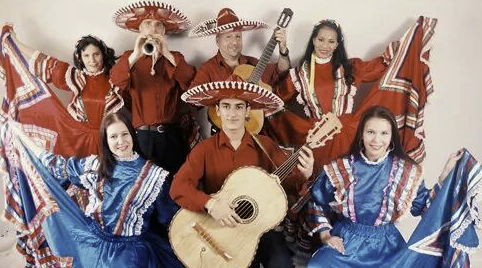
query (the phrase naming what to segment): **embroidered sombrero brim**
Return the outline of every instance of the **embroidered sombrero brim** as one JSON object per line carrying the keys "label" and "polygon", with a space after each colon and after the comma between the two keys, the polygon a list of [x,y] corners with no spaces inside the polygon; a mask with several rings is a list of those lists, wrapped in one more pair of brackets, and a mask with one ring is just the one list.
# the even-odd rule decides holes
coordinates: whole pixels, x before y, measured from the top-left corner
{"label": "embroidered sombrero brim", "polygon": [[166,30],[165,34],[175,34],[187,30],[191,24],[186,15],[172,5],[155,1],[142,1],[131,4],[116,11],[113,17],[114,22],[120,27],[135,32],[139,32],[139,26],[144,19],[155,19],[163,22]]}
{"label": "embroidered sombrero brim", "polygon": [[219,81],[217,82],[210,82],[192,88],[181,95],[181,99],[186,102],[198,106],[214,106],[219,100],[229,98],[241,99],[249,103],[252,109],[260,109],[275,110],[284,106],[283,100],[270,91],[257,85],[246,82],[234,81]]}
{"label": "embroidered sombrero brim", "polygon": [[203,22],[194,27],[189,33],[189,37],[203,37],[229,31],[234,29],[238,29],[242,31],[252,30],[262,28],[268,28],[269,26],[264,22],[257,21],[251,20],[240,20],[235,22],[227,23],[218,27],[216,25],[216,19],[211,19]]}

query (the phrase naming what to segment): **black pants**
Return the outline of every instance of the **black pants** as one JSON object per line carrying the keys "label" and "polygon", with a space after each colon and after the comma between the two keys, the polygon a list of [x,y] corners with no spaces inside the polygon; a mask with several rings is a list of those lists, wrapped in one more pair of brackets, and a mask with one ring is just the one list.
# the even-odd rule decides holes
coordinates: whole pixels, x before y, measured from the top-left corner
{"label": "black pants", "polygon": [[264,268],[293,268],[293,263],[291,254],[286,244],[283,233],[272,230],[270,230],[261,237],[256,254],[250,268],[259,268],[261,263]]}
{"label": "black pants", "polygon": [[189,150],[188,142],[184,140],[182,131],[180,127],[174,126],[166,128],[163,132],[148,130],[137,130],[137,136],[140,147],[143,153],[157,165],[169,171],[169,177],[171,180],[182,164],[184,163]]}
{"label": "black pants", "polygon": [[[165,185],[170,188],[173,177],[180,167],[185,161],[189,146],[182,136],[182,130],[178,127],[170,127],[165,129],[162,133],[157,131],[147,130],[137,130],[136,132],[140,148],[147,158],[153,161],[157,165],[170,172],[166,180]],[[150,230],[162,237],[168,240],[168,228],[158,223],[155,216],[151,218]],[[171,198],[168,194],[165,198]],[[169,193],[169,189],[167,189],[167,193]]]}

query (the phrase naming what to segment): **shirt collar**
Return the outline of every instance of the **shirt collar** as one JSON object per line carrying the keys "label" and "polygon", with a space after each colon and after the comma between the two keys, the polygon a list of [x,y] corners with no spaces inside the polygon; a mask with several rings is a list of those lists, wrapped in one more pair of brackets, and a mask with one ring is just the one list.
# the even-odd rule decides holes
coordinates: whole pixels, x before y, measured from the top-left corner
{"label": "shirt collar", "polygon": [[[218,147],[221,148],[222,146],[226,146],[232,148],[229,138],[225,133],[223,130],[220,130],[218,138]],[[255,147],[255,143],[253,139],[246,129],[245,128],[245,132],[241,141],[241,143],[240,147],[244,144],[246,144],[254,148]]]}

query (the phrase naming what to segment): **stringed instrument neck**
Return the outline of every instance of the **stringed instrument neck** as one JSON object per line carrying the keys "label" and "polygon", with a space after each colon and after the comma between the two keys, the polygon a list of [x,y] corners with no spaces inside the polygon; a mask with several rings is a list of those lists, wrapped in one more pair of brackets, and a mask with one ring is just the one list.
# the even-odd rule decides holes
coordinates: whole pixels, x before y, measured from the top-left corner
{"label": "stringed instrument neck", "polygon": [[321,120],[315,123],[313,127],[309,131],[306,139],[306,143],[302,146],[294,153],[280,166],[271,174],[277,176],[281,183],[289,175],[298,163],[298,159],[303,147],[308,147],[306,148],[313,149],[322,146],[329,140],[333,138],[333,136],[341,131],[342,125],[339,119],[332,113],[327,113],[322,116]]}
{"label": "stringed instrument neck", "polygon": [[251,83],[256,84],[260,81],[266,67],[270,60],[275,48],[277,45],[277,43],[274,32],[281,28],[277,27],[272,34],[270,39],[269,41],[265,47],[261,56],[256,66],[247,80],[247,82]]}
{"label": "stringed instrument neck", "polygon": [[308,144],[306,142],[305,144],[292,154],[289,157],[286,161],[275,170],[272,174],[273,175],[277,176],[281,183],[289,175],[298,163],[298,159],[301,151],[303,147],[304,146]]}

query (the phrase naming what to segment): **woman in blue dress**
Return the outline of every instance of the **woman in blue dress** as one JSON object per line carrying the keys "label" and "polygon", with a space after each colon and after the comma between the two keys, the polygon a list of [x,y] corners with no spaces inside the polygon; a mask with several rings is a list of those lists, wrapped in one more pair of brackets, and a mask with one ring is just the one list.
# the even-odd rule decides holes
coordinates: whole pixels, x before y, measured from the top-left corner
{"label": "woman in blue dress", "polygon": [[[24,154],[29,155],[34,171],[24,167],[25,176],[29,182],[29,191],[48,207],[53,213],[46,213],[44,208],[36,207],[36,215],[47,215],[41,224],[49,248],[55,257],[50,261],[70,267],[183,267],[174,254],[168,241],[148,231],[150,222],[167,226],[178,208],[169,196],[169,186],[165,181],[168,172],[142,157],[136,139],[135,132],[128,117],[122,113],[111,113],[103,119],[100,131],[100,156],[94,155],[79,159],[75,158],[66,159],[61,156],[46,152],[35,144],[25,133],[19,123],[9,122],[12,129],[27,149]],[[72,201],[61,187],[64,182],[70,182],[89,191],[89,202],[85,214]],[[47,189],[41,197],[37,196],[37,191]],[[37,173],[42,183],[35,179]]]}
{"label": "woman in blue dress", "polygon": [[402,147],[394,115],[383,106],[372,106],[363,115],[348,153],[325,166],[311,189],[313,200],[310,217],[310,221],[314,227],[312,233],[318,233],[323,243],[322,247],[317,250],[308,263],[308,267],[378,267],[391,267],[397,255],[407,244],[393,223],[401,217],[409,210],[413,216],[421,215],[428,207],[442,184],[445,178],[462,154],[457,152],[450,156],[436,185],[430,190],[425,187],[421,174],[421,167],[409,158]]}

